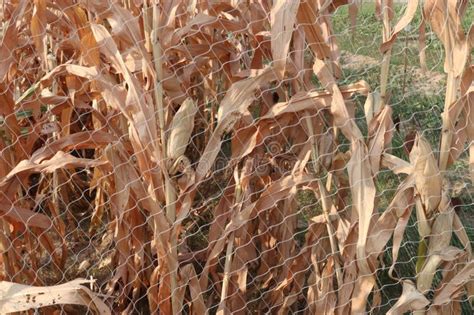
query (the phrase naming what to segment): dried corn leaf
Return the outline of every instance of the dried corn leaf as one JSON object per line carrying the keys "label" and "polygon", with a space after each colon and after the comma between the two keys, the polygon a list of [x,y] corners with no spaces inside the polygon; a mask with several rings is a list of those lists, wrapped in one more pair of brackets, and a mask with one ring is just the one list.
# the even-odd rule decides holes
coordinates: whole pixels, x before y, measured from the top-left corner
{"label": "dried corn leaf", "polygon": [[382,166],[389,168],[392,171],[396,174],[405,174],[409,175],[413,173],[413,166],[409,163],[397,157],[387,153],[382,154]]}
{"label": "dried corn leaf", "polygon": [[380,169],[381,159],[383,152],[387,146],[391,143],[394,129],[393,123],[391,118],[392,114],[392,110],[389,105],[385,105],[383,109],[376,115],[369,125],[368,135],[369,137],[368,147],[368,151],[372,173],[372,174],[376,175]]}
{"label": "dried corn leaf", "polygon": [[379,114],[381,103],[382,105],[380,98],[380,93],[376,92],[373,92],[368,94],[366,100],[364,104],[364,111],[366,119],[367,125],[368,126],[370,126],[370,124],[375,115]]}
{"label": "dried corn leaf", "polygon": [[244,112],[255,98],[254,94],[258,88],[265,84],[268,84],[275,79],[275,73],[272,67],[268,67],[262,70],[256,71],[250,77],[235,83],[229,88],[219,107],[217,118],[220,124],[226,124],[224,130],[229,130],[236,121]]}
{"label": "dried corn leaf", "polygon": [[440,212],[436,218],[431,228],[431,234],[429,238],[429,243],[428,258],[418,276],[417,283],[417,288],[423,293],[430,289],[433,277],[439,265],[442,261],[449,261],[452,259],[456,259],[463,251],[456,248],[449,248],[453,232],[452,228],[454,211],[450,205],[450,200],[445,192],[439,207]]}
{"label": "dried corn leaf", "polygon": [[330,47],[327,43],[322,29],[320,23],[319,17],[319,13],[316,5],[317,1],[315,0],[306,0],[300,4],[297,14],[297,22],[303,26],[308,44],[318,58],[323,60],[330,57],[331,53]]}
{"label": "dried corn leaf", "polygon": [[22,0],[19,1],[6,25],[2,27],[2,38],[0,48],[0,81],[4,81],[6,75],[11,65],[15,61],[13,52],[14,52],[18,44],[17,36],[18,32],[18,21],[22,19],[25,11],[26,5],[30,1]]}
{"label": "dried corn leaf", "polygon": [[471,282],[474,275],[474,263],[471,259],[462,269],[458,271],[454,277],[448,282],[441,286],[441,289],[435,292],[435,296],[433,301],[433,305],[440,306],[450,302],[454,300],[462,294],[462,288],[466,283]]}
{"label": "dried corn leaf", "polygon": [[7,221],[17,223],[17,222],[29,227],[37,227],[43,229],[50,229],[53,225],[52,220],[44,214],[34,212],[29,209],[24,208],[13,205],[11,202],[2,198],[0,201],[0,213],[4,216]]}
{"label": "dried corn leaf", "polygon": [[207,173],[212,166],[221,146],[221,137],[225,132],[230,130],[251,104],[254,98],[254,94],[257,88],[264,84],[267,84],[275,79],[275,73],[271,67],[269,67],[261,71],[258,71],[255,77],[250,77],[235,83],[230,87],[220,105],[217,116],[218,120],[218,124],[211,136],[202,155],[196,170],[196,183],[205,177]]}
{"label": "dried corn leaf", "polygon": [[29,174],[34,173],[43,172],[50,173],[60,168],[73,167],[94,167],[105,164],[107,162],[96,160],[77,158],[59,150],[50,160],[44,160],[39,163],[35,163],[29,160],[24,160],[19,163],[11,170],[7,176],[0,181],[0,190],[7,194],[7,196],[14,192],[19,182],[24,180]]}
{"label": "dried corn leaf", "polygon": [[106,132],[99,130],[89,131],[78,132],[58,139],[42,147],[33,153],[30,158],[33,163],[40,163],[44,160],[50,157],[59,151],[66,151],[84,149],[101,148],[118,140],[118,138]]}
{"label": "dried corn leaf", "polygon": [[[154,73],[151,64],[151,59],[144,46],[144,40],[142,35],[140,22],[138,16],[134,15],[131,11],[124,8],[118,3],[114,1],[109,2],[105,5],[100,1],[85,1],[84,5],[86,9],[96,13],[107,20],[111,27],[112,35],[120,41],[120,44],[125,44],[138,52],[141,58],[145,71],[147,77],[153,77]],[[84,32],[84,38],[87,40],[88,33]],[[95,50],[93,54],[97,54]],[[85,27],[86,31],[89,29]],[[93,42],[90,43],[95,46]],[[92,29],[94,33],[96,32]]]}
{"label": "dried corn leaf", "polygon": [[44,69],[48,68],[47,67],[47,45],[46,22],[46,0],[34,0],[34,5],[33,14],[31,20],[31,24],[30,31],[31,29],[32,38],[35,44],[36,48],[40,53],[39,55],[43,62]]}
{"label": "dried corn leaf", "polygon": [[374,208],[375,198],[376,191],[371,172],[366,148],[364,143],[358,141],[354,141],[352,147],[351,158],[347,165],[351,190],[352,194],[353,212],[358,215],[358,227],[359,233],[357,241],[357,249],[356,254],[359,271],[359,276],[356,283],[352,299],[352,313],[359,313],[364,311],[367,298],[371,291],[375,283],[373,273],[368,263],[368,257],[366,253],[366,247],[367,239]]}
{"label": "dried corn leaf", "polygon": [[464,249],[467,253],[468,254],[468,258],[472,257],[472,248],[469,237],[467,234],[466,229],[460,219],[457,213],[454,213],[453,218],[453,227],[452,225],[453,230],[463,245]]}
{"label": "dried corn leaf", "polygon": [[136,78],[132,76],[125,63],[116,44],[110,34],[104,26],[96,24],[91,24],[92,31],[97,42],[100,47],[102,53],[106,56],[116,69],[117,71],[121,72],[124,77],[125,81],[128,86],[127,100],[127,104],[130,108],[131,115],[136,123],[135,128],[137,134],[144,147],[154,142],[157,134],[156,120],[148,118],[155,117],[153,110],[153,107],[148,104],[147,99],[144,92],[140,89],[140,85]]}
{"label": "dried corn leaf", "polygon": [[414,176],[410,175],[400,184],[389,206],[377,220],[370,231],[367,243],[367,253],[376,257],[381,253],[392,236],[394,237],[393,244],[393,263],[395,263],[399,244],[403,235],[403,231],[411,212],[414,202]]}
{"label": "dried corn leaf", "polygon": [[398,35],[413,19],[417,10],[418,6],[418,0],[411,0],[407,2],[407,7],[404,14],[394,27],[390,36],[385,42],[383,42],[380,49],[383,54],[390,49],[391,49]]}
{"label": "dried corn leaf", "polygon": [[433,30],[442,42],[445,48],[445,61],[444,68],[446,73],[451,72],[457,77],[463,73],[469,53],[469,46],[462,28],[460,16],[458,13],[458,8],[457,1],[449,0],[426,0],[424,6],[424,15],[429,22]]}
{"label": "dried corn leaf", "polygon": [[278,0],[273,3],[271,11],[271,23],[272,53],[275,71],[277,72],[280,79],[284,76],[289,48],[290,43],[296,18],[297,11],[299,6],[299,0],[290,1],[282,0]]}
{"label": "dried corn leaf", "polygon": [[174,116],[170,127],[171,131],[168,140],[167,151],[168,157],[174,160],[183,155],[185,151],[194,128],[194,117],[197,112],[197,107],[195,103],[191,98],[187,98],[182,104]]}
{"label": "dried corn leaf", "polygon": [[[268,307],[267,311],[284,314],[304,308],[311,313],[364,313],[379,306],[383,284],[370,296],[379,275],[381,255],[393,237],[391,274],[402,245],[408,220],[416,202],[419,232],[429,247],[426,263],[420,259],[418,282],[423,291],[432,284],[431,274],[439,271],[444,277],[434,293],[433,312],[457,311],[464,285],[471,284],[471,271],[461,270],[471,262],[471,244],[458,216],[453,213],[441,184],[443,172],[474,139],[472,100],[472,69],[467,62],[474,37],[473,27],[466,37],[459,24],[469,2],[450,0],[425,0],[425,17],[445,46],[450,81],[443,119],[441,160],[439,169],[428,144],[418,139],[408,162],[383,151],[390,147],[392,128],[390,107],[383,107],[376,93],[369,95],[365,104],[368,138],[359,130],[354,94],[367,95],[370,89],[364,80],[340,87],[339,51],[333,15],[338,7],[349,4],[349,18],[354,32],[356,1],[341,0],[267,1],[99,1],[39,0],[29,1],[15,0],[1,4],[3,40],[0,49],[0,74],[4,81],[0,90],[0,174],[0,214],[4,221],[4,234],[0,233],[0,261],[7,277],[21,277],[23,282],[43,278],[34,249],[38,245],[53,253],[57,241],[66,244],[61,231],[60,238],[44,239],[44,229],[50,230],[63,204],[47,201],[52,218],[37,211],[44,197],[55,193],[55,187],[81,186],[96,191],[94,223],[98,233],[108,228],[116,254],[110,262],[109,290],[118,311],[131,313],[146,291],[150,313],[206,313],[218,307],[214,292],[223,292],[220,311],[242,313]],[[308,164],[312,145],[316,150],[324,179],[322,200],[329,215],[300,220],[296,193],[316,185]],[[380,50],[387,52],[414,16],[419,1],[406,2],[404,13],[392,32],[387,32],[397,6],[392,0],[376,1],[375,7],[384,6],[384,41]],[[170,166],[165,156],[174,160],[171,181],[176,190],[176,219],[172,222],[166,217],[163,175]],[[374,210],[385,204],[388,186],[376,196],[374,178],[382,166],[391,179],[402,181],[387,209]],[[392,313],[423,309],[428,299],[405,284],[404,292]],[[84,171],[66,178],[58,171],[59,182],[48,186],[49,172],[74,167],[96,166],[92,180]],[[153,90],[161,83],[164,108],[164,130],[158,128]],[[63,161],[53,155],[61,151],[94,157],[98,160]],[[46,73],[38,66],[48,49],[59,66]],[[310,114],[315,125],[315,142],[308,138],[300,118]],[[221,269],[226,245],[231,249],[226,258],[227,291],[223,290]],[[449,247],[453,231],[463,243],[464,250]],[[196,242],[196,229],[200,231],[209,225],[208,238]],[[335,250],[327,236],[327,226],[335,227]],[[160,44],[161,54],[151,62],[152,43]],[[185,172],[174,172],[174,166],[189,158]],[[243,168],[242,176],[233,180],[227,170]],[[160,131],[166,131],[166,153],[161,152]],[[34,191],[35,175],[40,172],[40,190]],[[32,117],[18,117],[25,109],[34,111]],[[224,172],[209,172],[213,166],[224,166]],[[17,273],[27,263],[33,270]],[[64,207],[66,218],[73,214],[70,207]],[[312,71],[320,82],[313,84]],[[315,57],[313,71],[307,68]],[[226,146],[228,137],[231,141],[230,153]],[[18,251],[26,248],[29,258]],[[41,134],[49,125],[51,133]],[[195,117],[199,106],[202,116]],[[305,241],[295,236],[305,234]]]}
{"label": "dried corn leaf", "polygon": [[37,287],[8,282],[0,282],[0,309],[6,313],[26,311],[52,305],[65,304],[73,304],[86,306],[97,314],[111,314],[110,308],[89,289],[82,284],[94,283],[92,280],[78,279],[54,286]]}
{"label": "dried corn leaf", "polygon": [[431,289],[434,276],[440,264],[444,262],[448,262],[457,260],[464,255],[466,255],[464,251],[458,248],[450,246],[446,246],[440,251],[431,253],[429,257],[426,260],[421,271],[417,275],[417,289],[424,294],[425,294]]}
{"label": "dried corn leaf", "polygon": [[[287,113],[291,113],[308,110],[319,110],[330,107],[332,102],[331,93],[326,91],[315,91],[311,92],[298,92],[287,102],[280,102],[271,107],[267,113],[260,118],[262,120],[273,119],[279,116]],[[339,87],[339,88],[344,99],[349,99],[356,93],[364,95],[368,93],[369,87],[365,81],[360,81],[355,83]]]}
{"label": "dried corn leaf", "polygon": [[419,36],[418,41],[419,58],[420,66],[423,72],[427,72],[426,51],[426,20],[424,16],[424,13],[422,11],[422,15],[418,31]]}
{"label": "dried corn leaf", "polygon": [[332,96],[330,111],[334,117],[334,121],[337,127],[341,128],[341,130],[346,138],[352,141],[359,140],[357,141],[362,141],[363,137],[352,116],[350,115],[341,92],[331,72],[325,63],[321,59],[316,59],[313,66],[313,70],[325,89],[329,91]]}
{"label": "dried corn leaf", "polygon": [[194,266],[192,264],[188,264],[181,268],[180,271],[181,282],[178,293],[179,297],[178,299],[180,303],[177,309],[181,310],[184,298],[186,288],[189,287],[191,298],[190,304],[191,308],[191,313],[196,314],[207,314],[207,309],[203,297]]}
{"label": "dried corn leaf", "polygon": [[[90,80],[98,79],[98,75],[99,75],[98,71],[96,67],[88,67],[82,66],[75,64],[70,63],[72,62],[67,62],[56,67],[49,72],[41,78],[39,82],[43,87],[47,86],[51,86],[53,80],[58,77],[66,73],[83,78]],[[20,98],[16,103],[18,104],[22,98]]]}
{"label": "dried corn leaf", "polygon": [[427,217],[430,217],[431,213],[436,210],[441,200],[441,194],[442,184],[441,175],[429,143],[424,137],[418,134],[416,137],[414,146],[410,154],[410,160],[414,168],[416,187],[421,199]]}
{"label": "dried corn leaf", "polygon": [[387,313],[388,315],[397,314],[403,314],[407,312],[420,310],[424,310],[427,305],[429,304],[429,300],[422,294],[418,291],[411,281],[407,280],[403,282],[403,290],[402,294],[396,303],[390,309]]}
{"label": "dried corn leaf", "polygon": [[299,185],[307,183],[313,180],[313,176],[306,174],[299,173],[294,175],[289,175],[271,183],[271,184],[265,191],[257,201],[252,203],[234,214],[224,230],[223,234],[217,240],[209,255],[205,266],[200,278],[201,288],[204,288],[207,281],[208,271],[209,267],[223,250],[228,236],[242,226],[249,220],[253,218],[252,214],[267,211],[275,206],[278,201],[286,199],[289,191]]}

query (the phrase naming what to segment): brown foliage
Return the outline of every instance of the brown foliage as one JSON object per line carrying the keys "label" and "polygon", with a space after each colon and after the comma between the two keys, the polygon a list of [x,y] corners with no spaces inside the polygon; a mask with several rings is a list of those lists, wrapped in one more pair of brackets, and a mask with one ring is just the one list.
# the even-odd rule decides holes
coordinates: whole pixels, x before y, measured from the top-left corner
{"label": "brown foliage", "polygon": [[[391,105],[386,93],[391,51],[400,31],[410,23],[418,9],[418,1],[410,1],[402,17],[391,29],[393,1],[374,2],[383,25],[381,93],[374,92],[364,80],[341,86],[338,80],[341,76],[340,53],[330,20],[338,6],[350,5],[350,23],[355,26],[357,7],[352,1],[181,1],[120,1],[20,0],[4,2],[0,68],[1,89],[0,96],[0,220],[1,278],[11,290],[0,297],[0,310],[7,312],[55,304],[51,297],[60,289],[65,304],[85,304],[97,312],[135,312],[135,305],[146,296],[146,307],[150,313],[246,313],[251,311],[285,313],[303,307],[309,313],[363,313],[381,303],[376,291],[380,259],[393,237],[391,278],[412,209],[416,211],[421,250],[414,282],[403,279],[403,292],[389,313],[420,311],[440,312],[454,306],[473,275],[471,248],[461,221],[451,206],[446,171],[468,142],[472,167],[474,153],[472,68],[469,64],[473,38],[461,29],[462,1],[432,0],[424,2],[423,16],[445,47],[445,68],[448,78],[439,157],[434,154],[428,141],[413,131],[406,146],[409,162],[388,153],[394,130]],[[108,286],[103,301],[78,281],[50,287],[64,279],[64,269],[75,250],[68,244],[77,232],[88,235],[91,247],[103,248],[91,238],[109,239],[110,273],[99,279]],[[403,178],[387,209],[378,209],[378,182],[381,171],[397,174]],[[323,209],[309,218],[300,241],[298,193],[310,190]],[[365,95],[366,135],[355,122],[354,95]],[[88,214],[89,227],[78,226],[71,202],[77,199],[87,204],[79,211]],[[44,304],[23,302],[14,307],[20,289],[35,295],[45,294]],[[452,232],[465,244],[465,249],[451,247]],[[435,286],[432,275],[441,268],[444,278]],[[207,233],[202,243],[194,244],[196,233]],[[204,219],[204,231],[194,226]],[[32,112],[25,117],[19,115],[26,109]],[[426,293],[435,290],[431,301]],[[19,285],[47,285],[36,288]]]}

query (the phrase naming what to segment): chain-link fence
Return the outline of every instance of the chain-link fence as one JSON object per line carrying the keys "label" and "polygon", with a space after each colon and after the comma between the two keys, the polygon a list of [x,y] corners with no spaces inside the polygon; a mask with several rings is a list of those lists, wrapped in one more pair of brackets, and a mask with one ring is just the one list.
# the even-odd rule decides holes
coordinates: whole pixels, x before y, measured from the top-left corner
{"label": "chain-link fence", "polygon": [[470,244],[473,239],[474,106],[472,53],[474,6],[467,0],[352,1],[320,0],[159,0],[10,0],[1,3],[0,92],[0,313],[23,312],[34,314],[336,314],[361,313],[472,314],[474,266]]}

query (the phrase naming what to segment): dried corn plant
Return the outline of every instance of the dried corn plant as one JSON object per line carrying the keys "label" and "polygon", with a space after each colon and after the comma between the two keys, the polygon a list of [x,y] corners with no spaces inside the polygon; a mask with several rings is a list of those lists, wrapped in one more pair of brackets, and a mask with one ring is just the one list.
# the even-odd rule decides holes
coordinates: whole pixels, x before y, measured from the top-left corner
{"label": "dried corn plant", "polygon": [[[374,0],[382,37],[379,89],[369,85],[362,77],[343,82],[341,54],[332,19],[338,7],[349,6],[348,28],[357,36],[357,1],[293,0],[210,1],[15,0],[2,2],[0,138],[0,219],[1,313],[37,308],[46,314],[58,312],[57,304],[80,304],[96,313],[229,314],[261,313],[356,314],[380,310],[385,281],[398,284],[402,289],[390,304],[388,313],[442,314],[461,311],[461,300],[474,295],[471,243],[460,218],[453,208],[448,170],[468,147],[471,176],[474,180],[474,107],[472,52],[474,31],[462,29],[461,20],[469,1],[443,0],[408,1],[400,17],[395,15],[393,0]],[[419,130],[414,135],[407,156],[396,156],[391,150],[395,131],[390,98],[390,67],[399,34],[410,24],[417,13],[423,16],[419,42],[424,43],[426,26],[436,34],[445,51],[446,93],[438,151]],[[416,216],[416,273],[400,275],[397,262],[410,218]],[[388,203],[381,207],[383,174],[391,174],[399,180]],[[84,274],[98,278],[100,293],[80,285],[88,280],[72,280]],[[312,200],[310,213],[303,218],[302,193]],[[365,99],[363,121],[356,119],[359,99]],[[63,308],[64,312],[77,314],[81,308]]]}

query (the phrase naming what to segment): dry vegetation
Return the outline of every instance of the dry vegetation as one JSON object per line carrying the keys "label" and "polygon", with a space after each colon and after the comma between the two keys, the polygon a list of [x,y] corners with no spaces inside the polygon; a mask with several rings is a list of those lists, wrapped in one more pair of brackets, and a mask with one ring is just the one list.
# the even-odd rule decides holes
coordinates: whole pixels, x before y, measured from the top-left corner
{"label": "dry vegetation", "polygon": [[[339,314],[389,311],[390,315],[408,312],[441,314],[461,312],[461,304],[474,296],[471,243],[452,202],[453,187],[447,172],[459,159],[468,154],[471,177],[474,181],[474,108],[472,52],[474,31],[461,28],[468,0],[410,0],[399,17],[393,14],[393,1],[373,1],[382,36],[379,87],[370,86],[362,77],[342,84],[341,54],[332,25],[333,12],[340,6],[349,5],[347,28],[356,33],[357,5],[341,0],[163,1],[15,0],[2,2],[2,41],[0,49],[0,254],[0,313],[38,309],[48,315],[59,311],[57,304],[83,304],[95,313],[219,313],[278,313]],[[434,31],[445,51],[446,94],[437,150],[424,136],[423,130],[408,131],[403,155],[391,150],[395,131],[390,100],[390,64],[397,37],[420,11],[424,15],[419,32],[422,65],[426,62],[423,48],[426,30]],[[409,275],[397,263],[409,222],[416,217],[416,266]],[[396,283],[402,289],[387,300],[385,286]],[[94,276],[99,286],[88,289],[89,280],[73,280],[85,276]],[[394,186],[388,200],[384,183],[389,176]],[[63,308],[69,314],[81,313],[80,308]],[[362,108],[363,123],[355,115]]]}

